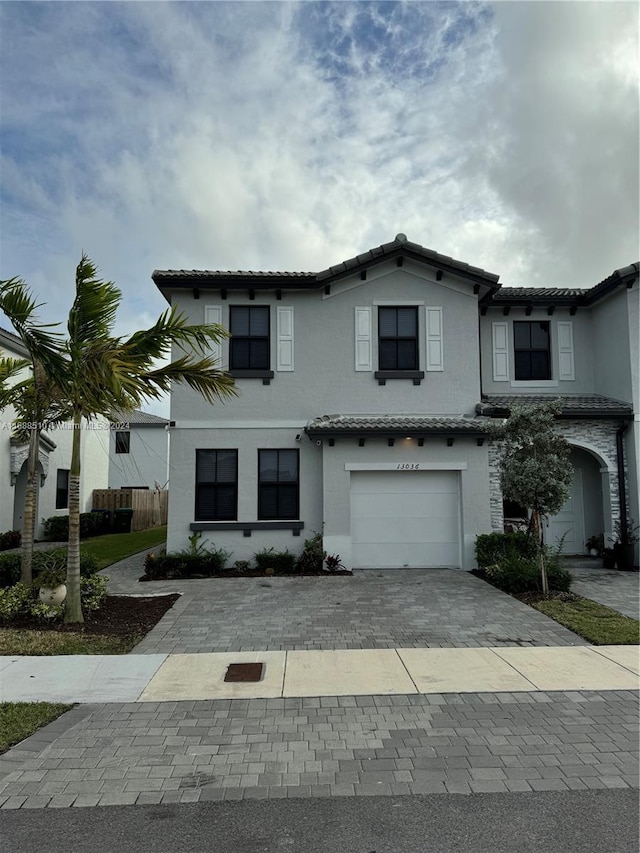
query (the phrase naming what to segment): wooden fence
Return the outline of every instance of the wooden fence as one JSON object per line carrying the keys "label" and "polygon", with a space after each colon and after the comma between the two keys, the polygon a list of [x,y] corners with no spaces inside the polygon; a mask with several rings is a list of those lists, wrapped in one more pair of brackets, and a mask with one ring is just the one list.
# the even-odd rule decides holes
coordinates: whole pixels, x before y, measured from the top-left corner
{"label": "wooden fence", "polygon": [[168,490],[125,489],[93,489],[92,509],[114,511],[118,509],[133,509],[131,531],[138,531],[167,524]]}

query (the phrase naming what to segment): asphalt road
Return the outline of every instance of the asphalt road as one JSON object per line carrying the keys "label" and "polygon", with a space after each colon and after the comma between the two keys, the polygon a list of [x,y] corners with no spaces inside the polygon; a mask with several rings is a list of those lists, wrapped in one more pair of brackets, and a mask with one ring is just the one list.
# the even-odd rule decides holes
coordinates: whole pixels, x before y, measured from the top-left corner
{"label": "asphalt road", "polygon": [[4,853],[37,853],[53,851],[103,853],[116,851],[145,853],[327,853],[481,853],[637,853],[639,846],[638,790],[624,789],[562,792],[313,799],[253,801],[180,805],[22,810],[0,812],[0,845]]}

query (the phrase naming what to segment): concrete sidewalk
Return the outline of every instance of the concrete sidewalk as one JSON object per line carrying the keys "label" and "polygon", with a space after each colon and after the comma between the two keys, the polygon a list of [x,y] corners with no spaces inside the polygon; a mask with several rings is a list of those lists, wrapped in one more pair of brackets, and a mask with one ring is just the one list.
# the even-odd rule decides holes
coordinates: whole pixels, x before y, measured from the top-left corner
{"label": "concrete sidewalk", "polygon": [[[16,657],[0,658],[0,700],[5,701],[47,701],[77,703],[182,701],[186,700],[345,696],[350,695],[392,695],[579,690],[633,690],[639,688],[639,655],[637,646],[513,647],[446,649],[393,649],[235,652],[163,655]],[[229,663],[263,662],[263,678],[257,682],[226,683],[224,679]]]}

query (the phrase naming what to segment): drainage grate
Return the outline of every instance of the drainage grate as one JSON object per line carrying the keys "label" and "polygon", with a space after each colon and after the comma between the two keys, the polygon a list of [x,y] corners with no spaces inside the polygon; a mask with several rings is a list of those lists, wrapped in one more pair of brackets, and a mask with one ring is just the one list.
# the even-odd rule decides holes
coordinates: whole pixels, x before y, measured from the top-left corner
{"label": "drainage grate", "polygon": [[227,682],[257,682],[262,679],[264,667],[264,663],[235,663],[228,666],[224,681]]}

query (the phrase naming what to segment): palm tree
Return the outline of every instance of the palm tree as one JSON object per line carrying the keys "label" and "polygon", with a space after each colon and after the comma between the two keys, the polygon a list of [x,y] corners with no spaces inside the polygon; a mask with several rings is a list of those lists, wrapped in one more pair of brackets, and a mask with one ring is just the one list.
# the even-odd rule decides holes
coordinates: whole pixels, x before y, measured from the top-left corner
{"label": "palm tree", "polygon": [[[21,544],[21,581],[30,584],[32,577],[32,559],[35,528],[35,512],[37,488],[37,465],[41,434],[43,429],[63,420],[54,387],[64,373],[65,362],[62,353],[62,343],[58,335],[46,331],[52,325],[44,326],[38,322],[36,312],[39,307],[32,298],[25,282],[17,278],[0,281],[0,308],[10,320],[29,355],[25,360],[3,359],[4,367],[0,371],[0,387],[5,386],[4,394],[0,395],[0,408],[10,403],[17,409],[19,425],[28,423],[29,427],[18,427],[15,434],[29,444],[25,506]],[[8,388],[5,383],[21,369],[29,365],[32,369],[32,376]]]}
{"label": "palm tree", "polygon": [[[66,353],[68,372],[61,386],[73,420],[72,455],[69,483],[69,541],[67,561],[67,599],[65,605],[65,622],[83,622],[80,597],[79,502],[81,435],[82,422],[99,416],[108,417],[115,408],[136,409],[146,400],[160,397],[170,390],[172,382],[184,382],[211,403],[236,394],[233,378],[217,367],[215,359],[207,354],[207,350],[228,335],[220,325],[189,325],[186,318],[174,308],[167,309],[149,329],[138,331],[126,339],[114,336],[113,329],[122,294],[113,283],[100,280],[94,265],[84,253],[76,271],[76,296],[69,314]],[[169,356],[174,345],[182,352],[165,366],[155,367],[156,360]]]}
{"label": "palm tree", "polygon": [[37,463],[42,432],[59,425],[69,419],[69,411],[59,389],[46,373],[39,362],[35,362],[33,374],[23,385],[20,394],[14,403],[17,414],[14,436],[29,444],[29,452],[27,462],[27,477],[23,520],[21,562],[21,582],[30,583],[32,579],[32,560],[35,535],[38,482]]}

